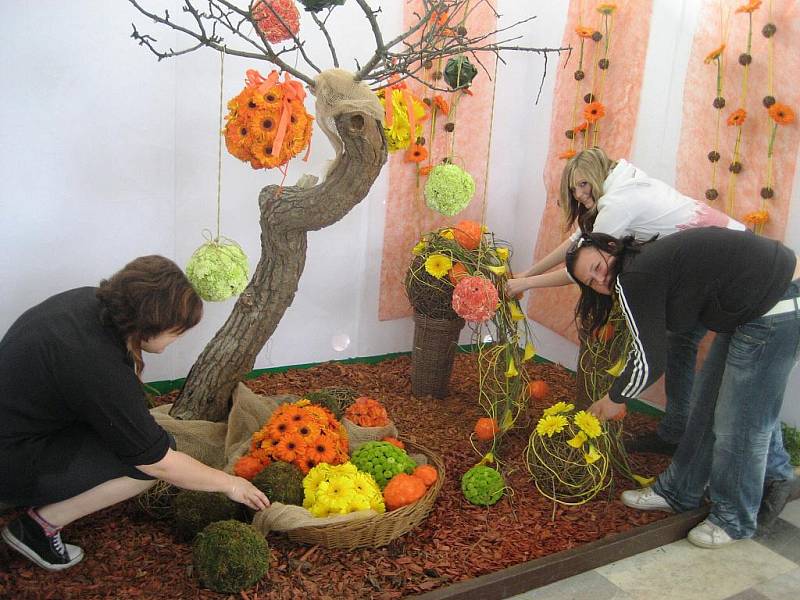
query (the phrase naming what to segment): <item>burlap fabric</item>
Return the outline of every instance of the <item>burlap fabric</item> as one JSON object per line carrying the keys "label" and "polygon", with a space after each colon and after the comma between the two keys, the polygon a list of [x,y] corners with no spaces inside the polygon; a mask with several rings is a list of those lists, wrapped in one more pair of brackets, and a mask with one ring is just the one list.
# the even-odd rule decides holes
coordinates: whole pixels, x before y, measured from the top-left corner
{"label": "burlap fabric", "polygon": [[321,72],[316,78],[312,93],[316,96],[315,113],[316,121],[330,141],[335,150],[337,160],[345,149],[336,129],[335,118],[343,113],[352,112],[361,112],[371,116],[382,123],[385,112],[377,96],[364,83],[355,81],[353,73],[340,69],[331,69]]}
{"label": "burlap fabric", "polygon": [[346,418],[342,418],[342,423],[348,433],[349,451],[351,455],[356,450],[362,445],[370,441],[376,441],[381,440],[386,437],[398,437],[398,431],[393,422],[389,421],[388,425],[381,427],[363,427],[356,424]]}
{"label": "burlap fabric", "polygon": [[[297,400],[298,396],[286,395],[266,397],[257,395],[240,382],[234,392],[232,406],[227,423],[220,423],[197,420],[176,420],[168,415],[171,405],[160,406],[151,410],[157,422],[175,437],[178,450],[190,455],[208,465],[232,473],[235,462],[249,450],[252,433],[261,428],[280,404]],[[377,514],[370,510],[324,518],[315,518],[304,508],[275,502],[267,509],[255,514],[252,525],[265,534],[271,531],[284,531],[307,526],[319,526],[368,518]],[[369,428],[359,427],[351,423],[352,429],[345,424],[351,440],[355,438],[358,445],[367,441],[397,435],[397,429],[392,425],[382,428]],[[412,456],[420,465],[428,461],[424,456]]]}

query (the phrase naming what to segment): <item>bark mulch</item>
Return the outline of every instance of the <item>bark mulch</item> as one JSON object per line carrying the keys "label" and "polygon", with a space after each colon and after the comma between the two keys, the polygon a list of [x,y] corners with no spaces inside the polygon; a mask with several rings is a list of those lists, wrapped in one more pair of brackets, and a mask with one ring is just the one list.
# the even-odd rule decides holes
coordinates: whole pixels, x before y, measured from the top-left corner
{"label": "bark mulch", "polygon": [[[474,355],[458,354],[455,361],[449,397],[443,400],[411,397],[409,375],[410,357],[393,358],[376,364],[327,363],[308,369],[265,375],[248,383],[258,394],[301,393],[330,385],[350,386],[385,403],[401,434],[409,436],[443,456],[447,471],[446,480],[430,517],[419,527],[382,548],[348,551],[294,544],[280,534],[268,536],[272,554],[270,574],[255,586],[234,597],[246,600],[332,599],[367,598],[381,600],[414,595],[561,551],[664,518],[664,513],[645,513],[626,508],[618,500],[619,492],[633,485],[619,477],[614,486],[586,505],[571,508],[553,504],[535,491],[521,457],[530,429],[525,428],[507,435],[503,447],[505,475],[512,491],[491,508],[469,505],[460,492],[460,476],[480,459],[468,442],[475,421],[482,413],[476,402],[477,376]],[[62,573],[53,574],[37,568],[0,544],[0,598],[104,599],[113,598],[179,599],[227,597],[201,588],[193,575],[191,545],[177,541],[169,523],[150,520],[131,500],[78,521],[65,529],[65,540],[82,546],[87,553],[82,563]],[[551,398],[542,405],[529,407],[528,422],[534,422],[543,407],[558,400],[571,400],[575,394],[574,376],[558,365],[536,364],[529,367],[531,377],[545,380],[551,387]],[[668,458],[643,454],[632,457],[636,472],[655,475],[666,467]],[[634,413],[626,418],[627,434],[655,427],[653,418]],[[14,513],[0,516],[0,526],[12,518]]]}

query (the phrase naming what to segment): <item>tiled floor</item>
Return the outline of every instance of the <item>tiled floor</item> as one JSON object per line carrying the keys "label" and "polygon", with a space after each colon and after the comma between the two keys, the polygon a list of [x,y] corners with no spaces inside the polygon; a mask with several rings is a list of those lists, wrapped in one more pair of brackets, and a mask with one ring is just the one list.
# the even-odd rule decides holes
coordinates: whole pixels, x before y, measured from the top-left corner
{"label": "tiled floor", "polygon": [[755,539],[741,541],[716,550],[700,549],[682,540],[513,597],[512,600],[800,600],[800,500],[795,500],[787,505],[770,534]]}

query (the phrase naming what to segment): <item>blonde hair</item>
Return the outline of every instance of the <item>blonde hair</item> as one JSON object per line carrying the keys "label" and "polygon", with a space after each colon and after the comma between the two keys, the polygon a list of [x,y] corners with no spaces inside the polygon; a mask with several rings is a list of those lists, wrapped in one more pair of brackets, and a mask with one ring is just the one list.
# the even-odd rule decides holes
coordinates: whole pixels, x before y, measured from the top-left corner
{"label": "blonde hair", "polygon": [[[592,147],[579,152],[567,162],[561,176],[559,207],[560,205],[568,230],[577,221],[582,231],[591,231],[597,214],[597,203],[603,193],[603,183],[618,162],[609,158],[600,147]],[[579,176],[590,184],[595,205],[592,209],[588,209],[576,200],[571,191]]]}

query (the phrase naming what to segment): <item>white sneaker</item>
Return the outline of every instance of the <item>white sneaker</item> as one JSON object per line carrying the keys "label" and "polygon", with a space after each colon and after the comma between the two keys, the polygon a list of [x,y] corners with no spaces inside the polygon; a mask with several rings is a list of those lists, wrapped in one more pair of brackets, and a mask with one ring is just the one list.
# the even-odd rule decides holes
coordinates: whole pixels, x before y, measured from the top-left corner
{"label": "white sneaker", "polygon": [[688,541],[699,547],[714,549],[731,543],[737,541],[729,536],[723,529],[706,519],[690,531],[687,537]]}
{"label": "white sneaker", "polygon": [[626,506],[641,510],[656,510],[668,512],[674,512],[665,499],[653,491],[651,487],[647,487],[637,490],[628,490],[621,493],[621,500]]}

